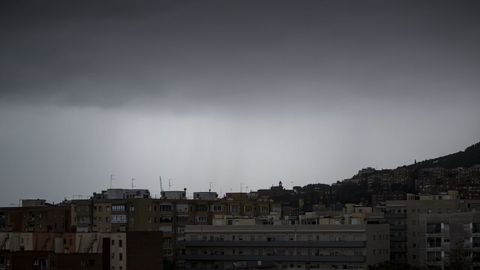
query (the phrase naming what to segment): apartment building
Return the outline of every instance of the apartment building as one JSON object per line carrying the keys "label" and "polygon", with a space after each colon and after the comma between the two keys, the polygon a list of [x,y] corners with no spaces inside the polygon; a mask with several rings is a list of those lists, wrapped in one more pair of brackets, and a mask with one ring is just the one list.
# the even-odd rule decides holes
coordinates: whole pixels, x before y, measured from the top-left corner
{"label": "apartment building", "polygon": [[68,207],[53,205],[41,204],[33,206],[28,202],[26,206],[18,207],[4,207],[0,208],[0,231],[12,231],[35,232],[61,232],[68,231],[71,225],[70,220],[70,210]]}
{"label": "apartment building", "polygon": [[365,269],[369,266],[388,261],[390,256],[389,245],[389,224],[364,224],[362,225],[261,225],[187,226],[185,230],[185,240],[178,244],[183,246],[180,258],[184,269]]}
{"label": "apartment building", "polygon": [[151,198],[149,190],[145,189],[113,189],[112,188],[105,190],[101,191],[101,193],[94,193],[93,195],[93,199],[120,199],[141,198]]}
{"label": "apartment building", "polygon": [[[462,269],[480,269],[480,213],[476,212],[465,212],[463,213],[435,214],[422,214],[419,216],[420,222],[423,226],[419,238],[419,257],[421,264],[426,266],[430,269],[442,270],[451,268],[451,266],[458,267]],[[458,265],[459,261],[463,266]]]}
{"label": "apartment building", "polygon": [[407,200],[400,200],[386,201],[384,205],[385,221],[390,225],[391,245],[391,262],[395,264],[402,265],[406,264],[413,265],[424,265],[425,244],[422,238],[425,229],[424,216],[439,214],[444,214],[449,215],[453,214],[470,212],[474,210],[480,210],[480,200],[464,200],[458,199],[456,192],[451,192],[447,194],[429,195],[421,195],[421,196],[410,194],[407,196]]}
{"label": "apartment building", "polygon": [[162,251],[163,241],[161,232],[92,233],[35,233],[13,232],[0,232],[0,269],[83,269],[136,270],[163,269],[163,255]]}
{"label": "apartment building", "polygon": [[[268,224],[282,224],[279,220],[287,213],[290,219],[289,223],[293,223],[296,218],[292,213],[298,214],[298,209],[286,209],[282,203],[277,203],[265,196],[259,196],[256,192],[244,193],[228,193],[226,197],[219,200],[217,192],[195,192],[193,199],[187,198],[186,191],[163,191],[161,199],[152,199],[146,190],[107,189],[99,193],[94,193],[90,199],[67,200],[57,205],[49,205],[43,200],[31,200],[25,203],[25,207],[7,208],[0,208],[0,231],[33,232],[54,232],[63,233],[67,232],[82,233],[119,233],[145,231],[150,232],[158,231],[163,232],[163,245],[162,249],[164,256],[172,262],[176,262],[176,242],[184,240],[184,228],[188,225],[209,225],[214,223],[215,217],[223,216],[227,225],[233,220],[246,217],[255,219],[255,223]],[[31,223],[24,223],[27,219]],[[49,210],[54,216],[48,214]]]}

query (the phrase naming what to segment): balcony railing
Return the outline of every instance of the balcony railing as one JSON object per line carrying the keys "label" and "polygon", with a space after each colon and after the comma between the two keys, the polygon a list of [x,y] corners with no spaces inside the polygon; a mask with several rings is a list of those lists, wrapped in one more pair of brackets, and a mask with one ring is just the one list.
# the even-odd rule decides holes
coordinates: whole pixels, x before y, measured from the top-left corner
{"label": "balcony railing", "polygon": [[262,261],[285,262],[340,262],[361,263],[365,262],[365,256],[276,256],[254,255],[182,255],[178,258],[185,260],[194,261]]}
{"label": "balcony railing", "polygon": [[361,248],[366,246],[366,241],[269,241],[244,241],[240,240],[238,241],[188,241],[178,242],[178,244],[187,247],[315,247],[322,248],[320,247],[331,248],[335,247],[356,248]]}

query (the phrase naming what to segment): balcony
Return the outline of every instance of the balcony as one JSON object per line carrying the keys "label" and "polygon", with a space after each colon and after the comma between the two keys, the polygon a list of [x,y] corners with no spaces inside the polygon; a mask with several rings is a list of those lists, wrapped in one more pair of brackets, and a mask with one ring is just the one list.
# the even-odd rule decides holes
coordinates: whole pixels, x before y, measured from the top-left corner
{"label": "balcony", "polygon": [[244,241],[238,240],[240,241],[188,241],[180,242],[177,244],[187,247],[304,247],[327,248],[362,248],[366,246],[366,241],[269,241]]}
{"label": "balcony", "polygon": [[407,215],[406,213],[385,213],[385,219],[406,219]]}
{"label": "balcony", "polygon": [[407,229],[407,225],[405,224],[397,225],[399,224],[391,224],[390,226],[390,230],[393,231],[406,231]]}
{"label": "balcony", "polygon": [[276,256],[254,255],[182,255],[178,258],[189,261],[262,261],[285,262],[327,262],[362,263],[366,261],[364,256]]}

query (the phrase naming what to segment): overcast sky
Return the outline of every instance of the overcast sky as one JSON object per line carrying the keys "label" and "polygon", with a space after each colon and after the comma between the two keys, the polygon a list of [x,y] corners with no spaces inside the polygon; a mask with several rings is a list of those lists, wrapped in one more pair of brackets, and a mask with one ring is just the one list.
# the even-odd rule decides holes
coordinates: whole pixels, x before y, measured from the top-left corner
{"label": "overcast sky", "polygon": [[44,198],[56,202],[73,195],[87,195],[109,187],[111,174],[116,175],[112,186],[130,188],[132,177],[136,188],[150,188],[153,194],[159,194],[158,175],[163,177],[165,190],[171,178],[172,190],[187,188],[189,192],[207,191],[211,181],[216,192],[239,191],[241,183],[250,189],[267,188],[281,180],[288,186],[312,183],[330,183],[350,177],[363,167],[390,168],[458,151],[480,140],[480,1],[298,1],[197,1],[136,1],[61,0],[55,1],[5,0],[0,2],[0,205],[16,204],[20,198]]}

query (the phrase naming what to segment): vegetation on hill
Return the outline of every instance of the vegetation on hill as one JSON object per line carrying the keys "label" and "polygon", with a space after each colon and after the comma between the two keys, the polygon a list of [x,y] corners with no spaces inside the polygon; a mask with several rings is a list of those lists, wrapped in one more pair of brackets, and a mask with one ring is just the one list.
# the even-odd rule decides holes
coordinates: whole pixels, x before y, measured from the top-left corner
{"label": "vegetation on hill", "polygon": [[[331,185],[319,184],[310,184],[303,187],[296,187],[295,197],[292,201],[296,202],[300,198],[304,202],[302,207],[304,211],[312,211],[314,204],[333,205],[336,203],[372,203],[372,198],[375,194],[381,199],[392,199],[387,196],[395,193],[399,194],[414,193],[418,193],[418,183],[433,183],[440,188],[447,189],[454,185],[472,184],[476,181],[469,181],[478,176],[467,176],[468,180],[461,183],[461,179],[465,180],[465,176],[460,174],[456,168],[460,167],[467,168],[480,164],[480,143],[477,143],[460,152],[416,163],[408,166],[404,166],[393,169],[376,170],[372,168],[367,168],[360,170],[358,174],[349,179],[337,182]],[[438,170],[432,168],[440,168],[448,170],[444,176],[435,174]],[[450,186],[442,185],[449,182]]]}
{"label": "vegetation on hill", "polygon": [[413,164],[407,167],[420,169],[421,168],[430,168],[434,167],[449,168],[454,168],[461,167],[468,168],[475,165],[480,164],[480,142],[466,148],[465,150],[452,154],[436,158],[427,160]]}

